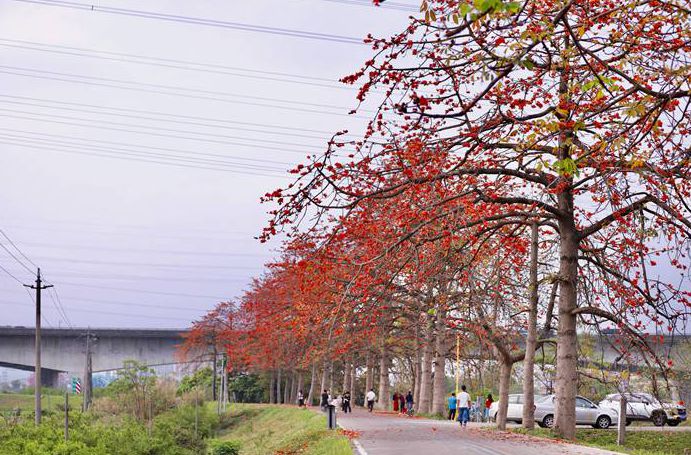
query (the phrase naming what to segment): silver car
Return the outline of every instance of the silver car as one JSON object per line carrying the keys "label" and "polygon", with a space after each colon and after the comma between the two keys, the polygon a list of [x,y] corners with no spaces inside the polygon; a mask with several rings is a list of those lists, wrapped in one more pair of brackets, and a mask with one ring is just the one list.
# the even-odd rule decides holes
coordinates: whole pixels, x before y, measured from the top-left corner
{"label": "silver car", "polygon": [[[618,412],[610,408],[599,407],[588,399],[578,396],[576,399],[576,424],[581,425],[591,425],[595,428],[602,429],[606,429],[618,423]],[[539,426],[550,428],[554,426],[555,420],[555,405],[556,395],[549,395],[542,400],[536,403],[535,415],[535,419]]]}
{"label": "silver car", "polygon": [[[507,422],[522,423],[523,403],[524,403],[523,394],[511,394],[508,396],[507,419],[506,417]],[[499,401],[494,401],[490,407],[489,412],[489,419],[496,422],[496,416],[498,412]],[[535,395],[534,402],[536,403],[544,398],[542,395]]]}

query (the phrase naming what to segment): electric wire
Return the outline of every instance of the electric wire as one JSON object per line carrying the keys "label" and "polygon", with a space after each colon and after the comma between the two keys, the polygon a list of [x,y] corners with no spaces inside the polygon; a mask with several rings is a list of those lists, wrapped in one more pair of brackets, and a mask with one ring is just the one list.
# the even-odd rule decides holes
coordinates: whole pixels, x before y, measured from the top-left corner
{"label": "electric wire", "polygon": [[[203,152],[197,152],[181,149],[124,143],[115,141],[108,141],[96,139],[59,135],[54,134],[0,127],[0,132],[7,131],[22,133],[27,135],[5,133],[5,137],[15,139],[40,141],[72,146],[78,146],[83,147],[97,142],[99,148],[130,151],[142,151],[135,149],[140,148],[146,149],[168,151],[185,155],[200,156],[204,156],[227,159],[229,164],[239,164],[247,166],[247,163],[236,163],[231,160],[238,160],[243,162],[256,163],[262,163],[254,166],[266,167],[279,172],[285,172],[287,166],[293,166],[293,163],[255,158],[250,158]],[[272,164],[282,165],[286,167],[280,167],[264,166],[263,163]],[[110,144],[120,145],[123,147],[110,147]],[[104,146],[99,144],[108,144]],[[62,139],[70,139],[67,141]]]}
{"label": "electric wire", "polygon": [[99,151],[117,154],[120,152],[124,155],[131,156],[140,156],[176,160],[193,163],[226,166],[233,169],[241,169],[272,172],[281,173],[285,173],[286,169],[282,168],[269,166],[234,162],[232,161],[203,158],[189,157],[177,155],[142,151],[120,148],[106,147],[90,144],[82,144],[28,137],[19,135],[5,134],[7,135],[0,135],[0,139],[10,140],[16,142],[5,142],[16,145],[21,145],[26,142],[43,146],[68,148],[68,150],[72,149],[89,150]]}
{"label": "electric wire", "polygon": [[[28,41],[4,38],[0,38],[0,46],[11,48],[44,52],[63,55],[92,58],[110,61],[138,64],[200,72],[248,78],[255,80],[264,80],[297,84],[330,89],[337,89],[356,90],[353,86],[340,83],[335,79],[309,76],[298,74],[254,69],[173,59],[116,52]],[[303,79],[301,80],[292,80],[287,78]],[[250,73],[242,74],[236,71]]]}
{"label": "electric wire", "polygon": [[[58,314],[68,326],[72,325],[65,311],[54,287],[52,288],[48,288],[48,293]],[[37,269],[40,267],[33,261],[20,249],[4,230],[0,229],[0,233],[19,254],[23,258]],[[34,271],[30,268],[21,260],[16,256],[0,241],[0,246],[21,266],[31,274],[33,275]],[[45,284],[51,284],[48,280],[44,279]],[[51,291],[54,293],[57,299],[52,296]]]}
{"label": "electric wire", "polygon": [[[1,103],[44,108],[68,111],[106,115],[128,118],[133,118],[195,126],[243,131],[247,132],[306,138],[322,140],[332,135],[332,131],[306,129],[294,127],[216,119],[211,118],[172,114],[163,112],[111,107],[107,106],[69,102],[37,98],[0,94],[0,98],[7,98],[37,101],[56,104],[55,105],[24,102],[0,99]],[[207,122],[217,122],[223,124],[217,125],[208,123],[180,120],[175,118],[203,120]],[[302,131],[313,132],[321,134],[310,134],[292,133],[292,131]],[[81,109],[67,106],[89,107],[93,109]],[[248,128],[247,126],[257,126],[265,129]],[[243,126],[231,126],[226,124],[235,124]],[[143,114],[149,115],[133,115],[128,113]],[[266,129],[276,129],[278,131],[271,131]],[[154,117],[157,115],[165,118]],[[108,112],[110,110],[116,112]]]}
{"label": "electric wire", "polygon": [[[180,97],[260,107],[265,107],[313,114],[343,116],[347,117],[365,119],[370,118],[361,115],[338,112],[291,106],[237,100],[225,98],[219,98],[219,96],[232,97],[271,102],[308,106],[345,111],[343,106],[325,105],[297,101],[220,92],[165,85],[81,75],[29,68],[16,67],[4,65],[0,65],[0,73],[31,78],[49,80],[100,87],[105,87],[146,93]],[[373,112],[361,108],[359,112]],[[208,95],[196,95],[195,92],[210,94]],[[131,86],[116,85],[119,84],[130,84]]]}
{"label": "electric wire", "polygon": [[[134,313],[129,313],[113,312],[89,309],[69,307],[68,310],[83,313],[88,313],[118,316],[127,316],[137,318],[145,318],[148,320],[154,320],[159,319],[183,321],[191,321],[191,318],[175,317],[170,317],[158,315],[149,315]],[[17,306],[25,306],[25,304],[14,302],[0,302],[0,305]],[[43,321],[47,323],[47,320]],[[71,328],[75,328],[72,325]],[[51,327],[53,326],[48,323]]]}
{"label": "electric wire", "polygon": [[97,12],[174,22],[254,32],[332,42],[339,43],[362,45],[364,40],[352,37],[293,29],[264,26],[203,18],[154,12],[149,11],[110,7],[69,1],[53,0],[12,0],[18,2],[74,9],[91,12]]}
{"label": "electric wire", "polygon": [[[226,145],[239,146],[286,151],[305,154],[304,150],[281,147],[275,146],[286,145],[314,149],[318,148],[313,145],[289,142],[267,139],[262,139],[260,144],[255,143],[254,139],[245,137],[177,129],[115,121],[95,119],[48,113],[47,114],[14,109],[0,108],[0,112],[9,112],[13,114],[20,114],[59,119],[62,120],[74,120],[82,122],[104,123],[108,125],[114,125],[129,128],[125,130],[117,129],[121,131],[144,134],[148,134],[160,137],[170,137],[178,139],[192,140]],[[6,114],[0,114],[4,116],[26,120],[31,120],[31,118]],[[187,136],[183,135],[199,135],[204,137],[200,138]],[[148,131],[141,131],[133,130],[130,128],[140,128]],[[73,124],[76,126],[83,126],[90,127],[90,125],[78,124]],[[102,126],[92,126],[95,128],[110,129]],[[238,140],[251,142],[250,143],[234,142]],[[163,132],[155,134],[149,132],[158,131]],[[275,145],[265,145],[262,143],[273,144]],[[206,139],[208,138],[218,138],[216,139]]]}
{"label": "electric wire", "polygon": [[180,160],[172,160],[164,161],[153,159],[129,157],[124,153],[110,154],[103,152],[89,151],[91,152],[81,152],[76,150],[64,149],[54,147],[44,147],[36,145],[17,143],[14,142],[0,141],[0,143],[17,147],[27,148],[33,151],[40,150],[80,155],[92,157],[100,157],[116,159],[123,161],[138,162],[171,166],[183,168],[193,169],[210,170],[229,173],[233,173],[245,176],[253,176],[268,177],[282,179],[292,179],[292,177],[237,170],[216,166],[208,166],[189,164],[178,162]]}

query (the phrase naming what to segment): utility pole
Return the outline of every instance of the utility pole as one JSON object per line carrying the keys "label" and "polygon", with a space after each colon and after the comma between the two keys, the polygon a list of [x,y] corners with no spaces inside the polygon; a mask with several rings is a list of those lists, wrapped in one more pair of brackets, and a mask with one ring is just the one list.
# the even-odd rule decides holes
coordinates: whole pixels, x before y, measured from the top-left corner
{"label": "utility pole", "polygon": [[92,393],[92,364],[91,341],[91,335],[90,330],[87,330],[86,337],[86,349],[85,368],[83,385],[82,389],[83,393],[83,411],[86,412],[89,408],[91,403]]}
{"label": "utility pole", "polygon": [[42,285],[42,282],[40,274],[40,269],[38,267],[35,285],[23,285],[26,287],[36,290],[35,307],[36,316],[35,329],[35,400],[35,424],[40,426],[42,413],[41,404],[41,291],[54,286],[52,285]]}

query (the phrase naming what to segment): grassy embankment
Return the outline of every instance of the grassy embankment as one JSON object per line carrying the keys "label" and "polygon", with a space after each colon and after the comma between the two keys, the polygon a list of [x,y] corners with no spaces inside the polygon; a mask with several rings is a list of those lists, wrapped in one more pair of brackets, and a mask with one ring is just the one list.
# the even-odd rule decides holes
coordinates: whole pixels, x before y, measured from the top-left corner
{"label": "grassy embankment", "polygon": [[[691,449],[691,432],[653,431],[635,431],[627,432],[625,446],[616,445],[617,432],[613,430],[577,429],[576,442],[580,444],[635,455],[685,455],[685,449]],[[527,430],[518,428],[510,431],[542,437],[557,438],[549,429],[541,429]]]}
{"label": "grassy embankment", "polygon": [[[29,412],[34,410],[34,398],[33,394],[17,393],[0,393],[0,413],[9,413],[18,408],[23,412]],[[61,410],[64,402],[64,395],[57,395],[50,394],[42,396],[42,409],[45,411],[56,411]],[[82,399],[81,395],[70,394],[69,399],[69,404],[72,409],[80,409],[82,404]]]}
{"label": "grassy embankment", "polygon": [[285,406],[245,404],[233,404],[230,408],[230,417],[227,421],[229,425],[219,434],[218,439],[224,441],[236,441],[241,444],[241,455],[262,455],[276,453],[284,454],[327,455],[352,455],[352,449],[347,438],[336,431],[326,429],[326,423],[325,416],[309,410]]}

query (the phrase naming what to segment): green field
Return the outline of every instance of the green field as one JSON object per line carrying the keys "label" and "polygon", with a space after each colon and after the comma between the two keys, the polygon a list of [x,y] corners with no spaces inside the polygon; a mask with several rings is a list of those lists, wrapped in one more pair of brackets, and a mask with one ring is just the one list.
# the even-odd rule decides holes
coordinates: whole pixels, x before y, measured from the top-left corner
{"label": "green field", "polygon": [[[612,430],[605,431],[592,429],[577,429],[576,443],[635,455],[685,455],[685,449],[691,449],[691,432],[653,431],[631,431],[626,433],[626,443],[623,447],[616,444],[617,432]],[[511,431],[543,437],[557,438],[549,429],[533,429],[535,430],[513,429]]]}
{"label": "green field", "polygon": [[227,428],[220,433],[218,439],[225,441],[231,440],[240,442],[242,455],[263,455],[271,453],[292,454],[329,455],[351,455],[352,451],[348,439],[337,432],[326,429],[326,421],[324,416],[309,410],[286,406],[241,404],[232,404],[230,411],[230,415]]}
{"label": "green field", "polygon": [[[28,394],[6,393],[0,393],[0,413],[3,414],[11,413],[14,409],[20,409],[22,413],[27,412],[32,412],[34,408],[34,396]],[[46,412],[54,412],[63,410],[64,396],[56,395],[44,395],[42,399],[42,409]],[[71,409],[80,408],[82,403],[82,399],[81,395],[76,395],[70,394],[69,399]]]}

